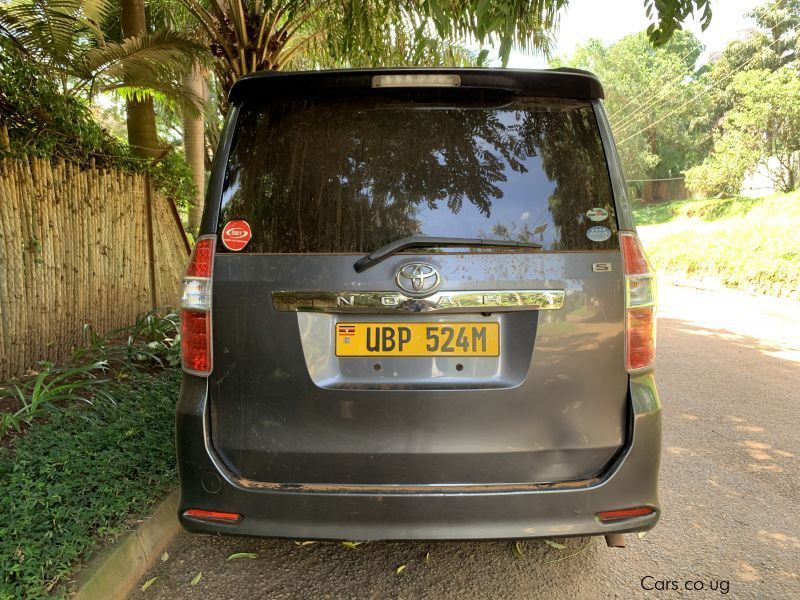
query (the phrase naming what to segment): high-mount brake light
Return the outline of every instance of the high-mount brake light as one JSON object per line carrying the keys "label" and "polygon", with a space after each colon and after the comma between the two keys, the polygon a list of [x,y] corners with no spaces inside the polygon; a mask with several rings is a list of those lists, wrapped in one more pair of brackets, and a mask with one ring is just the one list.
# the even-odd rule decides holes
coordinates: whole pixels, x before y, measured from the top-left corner
{"label": "high-mount brake light", "polygon": [[456,74],[415,74],[398,74],[376,75],[372,77],[372,88],[411,88],[434,87],[461,87],[461,76]]}
{"label": "high-mount brake light", "polygon": [[216,239],[216,235],[205,235],[198,238],[192,253],[183,281],[183,288],[181,300],[181,357],[183,370],[193,375],[208,376],[212,370],[211,321],[211,300],[213,267]]}
{"label": "high-mount brake light", "polygon": [[652,367],[655,358],[656,336],[656,283],[655,274],[645,254],[640,241],[634,232],[620,232],[619,237],[621,246],[625,279],[626,333],[626,367],[628,371],[638,371]]}

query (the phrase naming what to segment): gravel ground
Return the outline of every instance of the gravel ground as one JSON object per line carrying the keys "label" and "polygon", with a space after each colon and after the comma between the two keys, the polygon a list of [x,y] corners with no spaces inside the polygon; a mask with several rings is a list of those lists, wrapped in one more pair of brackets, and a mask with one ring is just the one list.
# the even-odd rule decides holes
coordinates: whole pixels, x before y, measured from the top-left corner
{"label": "gravel ground", "polygon": [[[302,546],[286,541],[179,535],[169,549],[169,558],[155,565],[139,583],[158,577],[144,593],[137,589],[132,598],[170,599],[315,598],[697,598],[712,597],[800,599],[800,470],[797,401],[800,384],[800,307],[790,303],[762,300],[734,292],[702,291],[666,286],[662,289],[657,377],[665,413],[664,450],[661,478],[663,521],[643,538],[629,536],[627,549],[608,549],[601,537],[563,540],[564,550],[540,541],[522,542],[523,557],[514,557],[510,542],[458,543],[369,543],[354,550],[332,543]],[[233,552],[253,552],[258,557],[226,560]],[[201,580],[194,586],[190,582],[201,571]]]}

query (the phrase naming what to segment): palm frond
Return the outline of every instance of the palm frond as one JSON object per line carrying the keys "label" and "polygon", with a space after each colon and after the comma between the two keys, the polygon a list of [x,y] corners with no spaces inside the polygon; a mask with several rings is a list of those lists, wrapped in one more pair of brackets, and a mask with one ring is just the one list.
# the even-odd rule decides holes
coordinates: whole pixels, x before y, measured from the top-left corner
{"label": "palm frond", "polygon": [[206,49],[190,40],[182,33],[169,30],[161,30],[156,32],[125,39],[121,42],[111,42],[100,47],[94,48],[85,53],[83,60],[86,69],[99,77],[117,79],[135,85],[137,81],[144,80],[150,81],[176,78],[190,69],[193,62],[206,54]]}
{"label": "palm frond", "polygon": [[135,86],[122,83],[115,83],[101,86],[98,91],[103,92],[111,92],[117,94],[123,98],[139,100],[146,97],[151,96],[165,104],[168,109],[176,113],[181,112],[187,112],[190,116],[195,117],[204,114],[205,106],[205,100],[190,88],[181,83],[155,80],[148,81],[140,79]]}
{"label": "palm frond", "polygon": [[21,38],[19,29],[13,18],[6,13],[3,6],[0,4],[0,47],[5,48],[12,48],[24,54],[28,54],[27,49]]}
{"label": "palm frond", "polygon": [[113,13],[116,3],[112,0],[80,0],[81,8],[81,15],[85,21],[91,22],[97,25],[102,23]]}
{"label": "palm frond", "polygon": [[480,45],[498,45],[501,59],[505,65],[513,48],[549,55],[553,45],[553,32],[557,29],[559,14],[569,0],[514,0],[492,1],[456,0],[429,0],[412,2],[377,0],[340,0],[337,10],[319,10],[298,34],[305,35],[322,30],[327,48],[316,47],[314,53],[336,63],[348,65],[407,64],[440,64],[469,62],[469,56],[455,49],[476,42]]}
{"label": "palm frond", "polygon": [[503,2],[479,2],[476,7],[470,0],[431,0],[425,4],[423,16],[431,21],[439,36],[449,39],[474,39],[481,43],[498,43],[500,56],[503,63],[507,63],[512,48],[516,47],[524,51],[538,51],[548,55],[552,47],[552,33],[558,29],[560,11],[568,4],[568,0],[507,0]]}
{"label": "palm frond", "polygon": [[25,48],[26,53],[35,57],[46,65],[62,70],[81,71],[74,66],[83,52],[99,40],[102,44],[103,36],[100,25],[113,7],[112,0],[21,0],[0,6],[0,31],[5,31],[10,38]]}

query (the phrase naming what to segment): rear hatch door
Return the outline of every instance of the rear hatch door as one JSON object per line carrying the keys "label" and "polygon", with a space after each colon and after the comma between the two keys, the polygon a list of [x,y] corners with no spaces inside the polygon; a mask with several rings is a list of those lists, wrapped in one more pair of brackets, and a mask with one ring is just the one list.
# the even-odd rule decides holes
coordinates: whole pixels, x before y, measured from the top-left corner
{"label": "rear hatch door", "polygon": [[[625,438],[627,375],[624,368],[623,288],[613,195],[592,101],[546,98],[490,89],[372,89],[287,93],[241,101],[229,156],[218,224],[219,235],[229,221],[245,220],[253,235],[245,249],[233,252],[219,242],[214,269],[213,307],[214,367],[210,382],[211,434],[214,447],[235,475],[256,482],[372,485],[495,484],[574,481],[598,475],[619,450]],[[359,272],[355,262],[381,247],[409,235],[514,240],[529,248],[436,246],[402,250]]]}

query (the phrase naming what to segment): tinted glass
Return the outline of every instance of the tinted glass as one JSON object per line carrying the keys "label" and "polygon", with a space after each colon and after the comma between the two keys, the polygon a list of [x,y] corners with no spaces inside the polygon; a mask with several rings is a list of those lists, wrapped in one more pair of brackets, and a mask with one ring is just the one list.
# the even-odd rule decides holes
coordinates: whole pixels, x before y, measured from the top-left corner
{"label": "tinted glass", "polygon": [[[586,235],[592,225],[616,229],[608,172],[593,108],[586,102],[518,98],[457,100],[408,95],[327,99],[293,98],[242,107],[228,164],[219,226],[232,219],[248,220],[254,235],[245,251],[269,253],[366,253],[400,238],[413,235],[475,237],[539,242],[547,249],[599,249],[614,246],[614,238],[594,243]],[[601,208],[593,218],[607,214],[601,221],[591,221],[586,213]]]}

